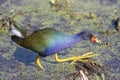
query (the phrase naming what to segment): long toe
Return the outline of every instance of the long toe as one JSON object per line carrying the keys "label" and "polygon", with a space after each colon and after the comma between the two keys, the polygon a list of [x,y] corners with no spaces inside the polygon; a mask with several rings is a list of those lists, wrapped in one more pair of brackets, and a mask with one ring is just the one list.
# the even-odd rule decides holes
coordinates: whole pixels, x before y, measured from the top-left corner
{"label": "long toe", "polygon": [[88,59],[93,58],[98,56],[100,55],[92,52],[87,52],[89,53],[86,53],[80,56],[77,56],[73,57],[73,59],[71,63],[69,64],[71,65],[75,64],[77,61],[85,63],[91,61]]}

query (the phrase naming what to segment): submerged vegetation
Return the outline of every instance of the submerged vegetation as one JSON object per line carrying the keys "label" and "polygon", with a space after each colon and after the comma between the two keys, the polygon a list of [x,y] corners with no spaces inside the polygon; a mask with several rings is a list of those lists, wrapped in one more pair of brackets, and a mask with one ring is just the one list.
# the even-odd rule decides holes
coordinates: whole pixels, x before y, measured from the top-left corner
{"label": "submerged vegetation", "polygon": [[[71,78],[72,75],[73,79],[74,80],[79,76],[82,80],[105,80],[105,76],[108,69],[108,67],[102,64],[97,62],[90,61],[85,63],[77,62],[76,61],[75,68],[76,71],[67,75],[66,78],[66,80],[70,80],[68,79]],[[102,79],[99,79],[100,78]]]}

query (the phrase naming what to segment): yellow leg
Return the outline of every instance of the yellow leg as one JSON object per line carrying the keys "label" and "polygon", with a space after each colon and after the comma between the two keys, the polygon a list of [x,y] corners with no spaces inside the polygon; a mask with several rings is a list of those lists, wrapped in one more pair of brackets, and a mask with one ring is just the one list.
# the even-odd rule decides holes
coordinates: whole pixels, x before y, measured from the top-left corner
{"label": "yellow leg", "polygon": [[40,56],[38,56],[35,61],[37,65],[39,68],[40,69],[42,70],[43,68],[40,62]]}
{"label": "yellow leg", "polygon": [[69,58],[63,59],[59,59],[57,53],[55,54],[54,55],[56,62],[60,62],[73,61],[70,63],[71,65],[74,64],[76,61],[87,62],[89,61],[83,59],[88,58],[92,58],[100,55],[98,54],[93,54],[93,52],[90,52],[86,53],[80,56],[74,56]]}

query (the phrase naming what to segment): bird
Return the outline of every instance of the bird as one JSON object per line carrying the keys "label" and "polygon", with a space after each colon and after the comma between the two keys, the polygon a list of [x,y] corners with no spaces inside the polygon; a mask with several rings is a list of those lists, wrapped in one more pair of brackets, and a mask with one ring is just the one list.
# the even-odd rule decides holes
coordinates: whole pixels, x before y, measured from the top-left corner
{"label": "bird", "polygon": [[10,25],[10,31],[14,34],[11,36],[11,40],[15,42],[17,44],[24,48],[31,50],[37,53],[38,53],[38,55],[35,60],[36,63],[39,68],[39,69],[43,69],[43,67],[40,62],[40,60],[42,57],[46,57],[49,56],[54,55],[56,63],[57,62],[61,62],[72,61],[71,64],[73,64],[77,61],[84,61],[82,62],[86,61],[82,59],[84,59],[93,57],[98,56],[98,54],[94,54],[91,52],[86,53],[80,56],[75,56],[63,59],[59,59],[58,55],[57,53],[70,47],[84,40],[91,40],[93,42],[97,43],[100,41],[95,37],[94,37],[92,33],[88,31],[82,31],[76,34],[72,35],[67,34],[64,32],[57,30],[53,28],[45,28],[33,31],[34,32],[28,35],[26,35],[26,31],[22,28],[20,28],[16,25],[15,21],[11,21],[10,23],[11,27]]}

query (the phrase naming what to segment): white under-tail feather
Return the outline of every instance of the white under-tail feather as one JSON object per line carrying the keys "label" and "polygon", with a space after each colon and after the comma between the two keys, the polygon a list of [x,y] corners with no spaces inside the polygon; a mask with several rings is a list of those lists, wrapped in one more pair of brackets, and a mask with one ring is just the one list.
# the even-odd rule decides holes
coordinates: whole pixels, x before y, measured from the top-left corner
{"label": "white under-tail feather", "polygon": [[11,32],[15,35],[21,38],[24,38],[23,34],[12,24],[11,25]]}

